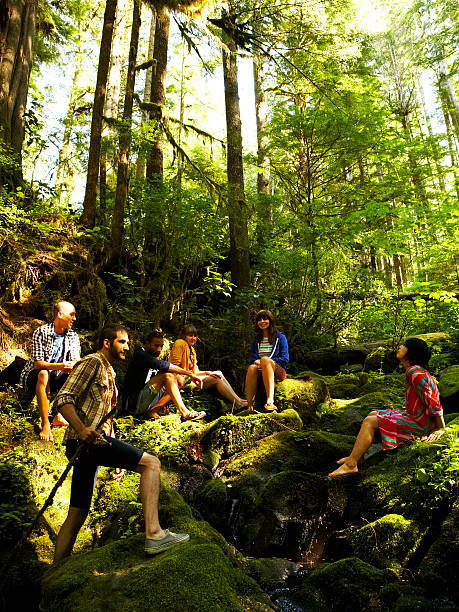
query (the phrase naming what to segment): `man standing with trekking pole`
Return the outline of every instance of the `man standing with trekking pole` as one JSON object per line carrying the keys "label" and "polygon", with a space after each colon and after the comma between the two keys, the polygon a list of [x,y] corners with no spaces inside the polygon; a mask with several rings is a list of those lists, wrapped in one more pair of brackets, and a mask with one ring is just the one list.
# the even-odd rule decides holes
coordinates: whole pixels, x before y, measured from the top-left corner
{"label": "man standing with trekking pole", "polygon": [[[107,419],[107,415],[113,414],[116,404],[117,392],[112,364],[118,360],[124,360],[129,350],[129,338],[126,329],[120,325],[112,325],[104,328],[100,334],[97,352],[83,358],[75,367],[55,400],[55,406],[70,424],[64,438],[67,458],[71,458],[80,444],[87,445],[75,462],[72,481],[69,512],[56,538],[54,563],[59,561],[70,554],[79,531],[88,515],[99,466],[105,466],[136,471],[141,474],[139,486],[145,521],[145,552],[150,555],[159,553],[189,539],[189,534],[176,534],[161,528],[158,516],[158,501],[160,486],[160,463],[157,458],[113,437],[113,416]],[[102,433],[95,429],[103,421]]]}

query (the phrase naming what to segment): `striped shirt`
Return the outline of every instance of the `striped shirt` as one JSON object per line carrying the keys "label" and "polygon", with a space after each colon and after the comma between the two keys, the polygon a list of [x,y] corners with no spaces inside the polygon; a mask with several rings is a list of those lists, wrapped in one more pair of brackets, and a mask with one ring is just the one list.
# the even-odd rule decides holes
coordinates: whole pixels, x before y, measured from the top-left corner
{"label": "striped shirt", "polygon": [[259,344],[259,348],[258,350],[260,358],[263,357],[269,357],[271,356],[272,348],[272,344],[269,340],[268,338],[263,337]]}
{"label": "striped shirt", "polygon": [[[104,416],[115,407],[117,399],[117,391],[115,383],[115,373],[109,362],[99,351],[85,357],[75,366],[56,398],[54,404],[57,409],[66,404],[72,404],[75,408],[77,415],[86,427],[96,427]],[[70,439],[77,439],[79,434],[69,425],[64,438],[64,442]],[[113,418],[104,424],[103,431],[108,435],[112,435]]]}
{"label": "striped shirt", "polygon": [[[33,333],[31,354],[30,358],[26,363],[21,373],[20,381],[25,388],[28,375],[33,370],[35,361],[44,361],[52,364],[51,359],[55,343],[55,332],[54,323],[39,326]],[[69,329],[64,332],[64,344],[62,361],[75,361],[80,359],[80,341],[77,333]]]}

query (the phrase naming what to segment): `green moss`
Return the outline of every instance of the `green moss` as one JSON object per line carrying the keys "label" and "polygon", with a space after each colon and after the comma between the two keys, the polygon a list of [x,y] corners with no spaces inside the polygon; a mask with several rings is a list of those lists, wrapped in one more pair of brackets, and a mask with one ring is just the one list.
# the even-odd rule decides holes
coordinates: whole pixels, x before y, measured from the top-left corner
{"label": "green moss", "polygon": [[314,570],[308,578],[308,582],[319,588],[332,609],[345,612],[365,609],[371,597],[376,595],[384,585],[395,580],[395,575],[387,570],[380,570],[357,558],[354,557],[340,560],[334,563],[324,565]]}
{"label": "green moss", "polygon": [[453,365],[443,370],[442,370],[439,376],[438,385],[440,393],[443,397],[447,397],[459,391],[459,365]]}
{"label": "green moss", "polygon": [[278,397],[278,404],[283,409],[293,408],[299,415],[303,422],[307,423],[316,420],[315,409],[329,398],[328,388],[323,378],[311,372],[301,374],[301,378],[288,378],[277,385],[276,390]]}
{"label": "green moss", "polygon": [[72,556],[48,571],[43,581],[44,599],[47,609],[61,611],[83,609],[89,600],[92,610],[125,610],[187,612],[207,610],[230,611],[269,609],[257,584],[244,573],[238,560],[222,536],[203,521],[196,520],[189,508],[175,491],[163,489],[160,499],[160,510],[161,522],[175,531],[190,533],[190,541],[151,559],[145,558],[143,551],[143,535],[122,539],[85,554]]}
{"label": "green moss", "polygon": [[418,526],[414,521],[405,519],[402,515],[390,514],[384,516],[369,524],[359,529],[349,531],[348,536],[353,548],[354,554],[361,559],[379,568],[389,568],[399,572],[415,549],[419,542],[422,534]]}
{"label": "green moss", "polygon": [[[385,610],[392,612],[408,612],[412,611],[419,612],[431,612],[434,608],[432,601],[425,598],[422,589],[413,585],[405,583],[393,583],[383,587],[380,593],[380,598]],[[436,607],[435,609],[440,609]]]}
{"label": "green moss", "polygon": [[201,513],[205,519],[218,529],[224,528],[225,524],[225,520],[226,508],[228,500],[228,493],[226,485],[221,480],[217,479],[208,481],[200,490],[195,500],[194,504]]}
{"label": "green moss", "polygon": [[295,410],[286,410],[280,414],[270,415],[257,414],[244,417],[227,416],[221,417],[209,426],[202,436],[200,442],[204,456],[210,450],[224,459],[228,458],[245,449],[249,448],[257,441],[277,431],[282,431],[286,427],[296,430],[302,429],[302,422]]}
{"label": "green moss", "polygon": [[433,596],[441,597],[447,595],[451,597],[457,602],[459,602],[459,584],[457,578],[457,561],[459,557],[459,501],[456,500],[450,513],[442,525],[439,537],[432,545],[422,562],[419,568],[419,573],[416,580],[421,585],[430,584],[429,589]]}
{"label": "green moss", "polygon": [[351,515],[358,516],[363,513],[368,519],[377,518],[383,514],[393,513],[400,514],[409,519],[415,519],[421,525],[427,524],[433,512],[437,510],[449,499],[455,497],[454,480],[446,470],[450,468],[456,456],[454,427],[451,427],[452,434],[443,436],[438,443],[427,443],[419,440],[407,445],[402,445],[395,451],[388,451],[377,456],[363,464],[361,469],[362,479],[359,485],[359,495],[354,498]]}
{"label": "green moss", "polygon": [[232,480],[247,469],[254,469],[262,473],[273,474],[280,471],[295,470],[310,472],[321,469],[332,461],[350,452],[354,441],[353,437],[314,431],[296,433],[284,431],[265,438],[259,441],[246,451],[240,453],[226,465],[223,476]]}

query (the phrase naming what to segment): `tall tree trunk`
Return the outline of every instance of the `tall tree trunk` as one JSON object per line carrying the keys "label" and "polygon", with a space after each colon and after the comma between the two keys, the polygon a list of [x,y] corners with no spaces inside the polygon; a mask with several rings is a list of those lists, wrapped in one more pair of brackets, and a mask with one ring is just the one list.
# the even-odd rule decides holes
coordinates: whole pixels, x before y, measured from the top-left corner
{"label": "tall tree trunk", "polygon": [[[258,52],[254,50],[253,59],[254,87],[257,134],[257,237],[259,244],[265,243],[266,235],[272,226],[272,209],[271,202],[269,197],[270,193],[270,160],[267,154],[268,137],[266,132],[267,124],[267,107],[263,83],[264,61],[263,56]],[[257,3],[254,3],[254,23],[253,28],[255,37],[258,32],[258,17]]]}
{"label": "tall tree trunk", "polygon": [[37,0],[3,0],[3,11],[0,17],[0,139],[17,160],[18,166],[0,178],[13,184],[22,181],[22,147],[25,133],[24,120],[33,56],[33,45],[36,23]]}
{"label": "tall tree trunk", "polygon": [[228,187],[228,209],[230,240],[231,270],[232,282],[239,288],[248,287],[250,282],[250,270],[248,244],[247,207],[244,192],[243,164],[242,155],[242,138],[238,84],[238,78],[235,42],[226,35],[223,40],[227,48],[223,47],[223,63],[227,136],[227,165]]}
{"label": "tall tree trunk", "polygon": [[71,152],[71,137],[74,125],[76,107],[86,92],[83,64],[85,56],[83,51],[89,30],[89,24],[85,18],[85,22],[80,22],[78,30],[78,41],[77,52],[75,56],[75,67],[68,109],[64,122],[65,127],[62,145],[59,151],[58,166],[56,176],[56,191],[59,197],[63,197],[71,191],[72,185],[68,183],[73,176],[73,166],[70,160]]}
{"label": "tall tree trunk", "polygon": [[[108,74],[103,116],[108,119],[113,119],[118,117],[119,106],[121,87],[121,76],[123,64],[127,49],[127,34],[128,30],[127,26],[130,0],[118,0],[114,27],[113,31],[109,70]],[[108,123],[104,121],[102,125],[102,142],[101,146],[99,180],[100,187],[99,194],[100,207],[101,211],[106,211],[107,172],[113,174],[115,159],[114,152],[110,153],[107,140],[114,135],[113,127]]]}
{"label": "tall tree trunk", "polygon": [[157,109],[150,112],[150,120],[156,122],[157,126],[157,131],[156,138],[149,151],[147,163],[147,179],[154,183],[160,185],[162,181],[163,169],[163,138],[160,125],[166,98],[165,93],[165,83],[167,68],[167,58],[170,22],[170,16],[169,9],[165,6],[161,6],[157,11],[155,37],[153,58],[156,60],[152,76],[150,98],[150,102],[157,105]]}
{"label": "tall tree trunk", "polygon": [[[147,60],[152,60],[153,58],[155,35],[156,21],[156,12],[153,6],[151,8],[151,17],[148,52]],[[145,178],[146,161],[144,150],[140,150],[137,158],[136,171],[136,176],[139,180]],[[151,85],[153,69],[151,65],[146,72],[144,90],[143,102],[150,103]],[[147,123],[149,116],[149,112],[145,110],[141,110],[141,122],[143,126]]]}
{"label": "tall tree trunk", "polygon": [[99,161],[103,120],[103,113],[108,72],[110,61],[112,37],[117,4],[117,0],[107,0],[106,4],[100,49],[99,61],[92,117],[86,189],[83,205],[83,212],[80,218],[81,225],[88,228],[94,227],[96,214],[96,202],[99,171]]}
{"label": "tall tree trunk", "polygon": [[[180,92],[180,112],[179,118],[180,120],[178,137],[177,141],[179,146],[181,147],[183,126],[184,121],[185,105],[185,70],[186,72],[185,59],[186,55],[185,50],[185,40],[182,40],[182,48],[181,69]],[[177,181],[180,187],[182,183],[183,167],[183,157],[181,151],[177,152]]]}
{"label": "tall tree trunk", "polygon": [[119,140],[119,158],[115,199],[115,203],[113,212],[111,230],[111,256],[113,264],[119,260],[122,244],[124,216],[124,211],[128,188],[128,171],[129,153],[132,137],[131,133],[133,100],[135,81],[135,71],[139,39],[139,33],[141,21],[141,0],[134,0],[133,15],[128,67],[122,125]]}
{"label": "tall tree trunk", "polygon": [[435,165],[438,183],[441,191],[445,193],[446,189],[443,173],[444,173],[441,163],[441,154],[433,132],[432,124],[426,103],[424,89],[419,74],[417,74],[417,84],[418,94],[420,101],[431,144],[430,146]]}
{"label": "tall tree trunk", "polygon": [[455,132],[456,137],[459,141],[459,103],[456,94],[455,89],[449,74],[448,68],[443,57],[437,63],[436,70],[438,86],[443,96],[446,103],[448,112]]}

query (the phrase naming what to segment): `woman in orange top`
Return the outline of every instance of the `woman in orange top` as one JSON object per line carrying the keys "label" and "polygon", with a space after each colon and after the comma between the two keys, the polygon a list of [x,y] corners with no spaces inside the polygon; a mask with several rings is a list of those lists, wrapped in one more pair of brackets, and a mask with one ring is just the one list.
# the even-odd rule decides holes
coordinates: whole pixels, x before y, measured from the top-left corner
{"label": "woman in orange top", "polygon": [[[237,409],[247,406],[247,401],[238,396],[224,376],[221,371],[200,371],[197,364],[196,352],[194,347],[197,341],[198,337],[197,331],[194,325],[188,324],[183,327],[179,338],[172,347],[169,359],[170,363],[191,371],[202,380],[202,390],[215,386],[219,392],[225,399],[234,404]],[[177,383],[181,388],[185,383],[185,378],[177,374]],[[187,364],[186,368],[181,364]]]}

